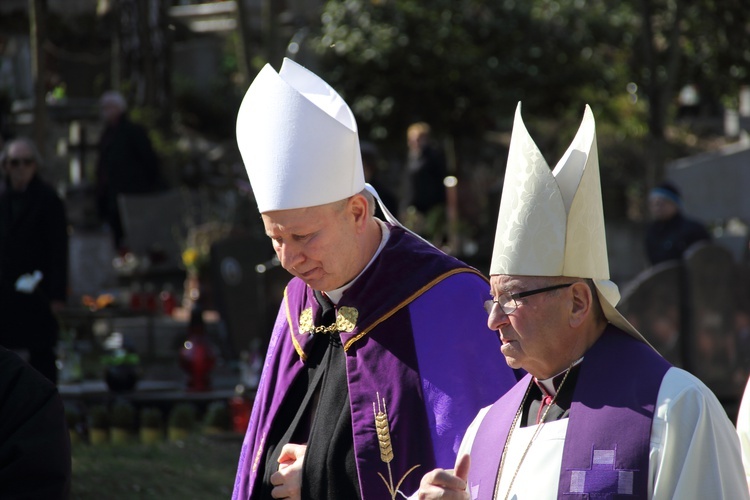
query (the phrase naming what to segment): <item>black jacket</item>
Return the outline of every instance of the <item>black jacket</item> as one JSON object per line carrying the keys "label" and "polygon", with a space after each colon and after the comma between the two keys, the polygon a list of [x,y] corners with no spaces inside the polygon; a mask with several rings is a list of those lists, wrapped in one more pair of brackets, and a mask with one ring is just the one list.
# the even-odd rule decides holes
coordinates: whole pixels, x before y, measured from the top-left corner
{"label": "black jacket", "polygon": [[141,126],[130,121],[124,114],[117,124],[106,127],[99,141],[99,158],[97,168],[97,191],[99,207],[102,214],[117,210],[117,197],[121,194],[142,194],[160,191],[166,187],[160,172],[159,161],[145,129]]}
{"label": "black jacket", "polygon": [[[34,177],[25,191],[20,193],[7,189],[0,197],[0,345],[10,348],[31,348],[52,346],[56,344],[58,325],[49,305],[52,300],[66,300],[68,284],[68,245],[67,222],[64,204],[53,188],[45,183],[39,177]],[[15,284],[20,275],[41,271],[44,277],[32,294],[21,293],[15,290]]]}
{"label": "black jacket", "polygon": [[645,240],[647,256],[651,265],[670,260],[681,259],[685,251],[693,244],[697,242],[710,240],[711,236],[702,224],[679,213],[667,221],[654,221],[648,226]]}
{"label": "black jacket", "polygon": [[71,453],[69,435],[66,423],[63,402],[55,386],[13,353],[0,347],[0,499],[14,499],[55,500],[68,498],[71,485]]}

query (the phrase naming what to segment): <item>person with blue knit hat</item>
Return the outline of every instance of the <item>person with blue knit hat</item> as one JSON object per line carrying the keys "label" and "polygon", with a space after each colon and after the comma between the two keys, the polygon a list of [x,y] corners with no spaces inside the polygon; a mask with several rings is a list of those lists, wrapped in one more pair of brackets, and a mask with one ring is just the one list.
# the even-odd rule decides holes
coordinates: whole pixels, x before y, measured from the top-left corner
{"label": "person with blue knit hat", "polygon": [[649,210],[652,220],[647,229],[645,241],[648,260],[652,266],[664,261],[681,259],[685,251],[693,244],[697,242],[710,240],[710,235],[702,223],[683,215],[680,191],[671,183],[665,182],[653,188],[649,195]]}

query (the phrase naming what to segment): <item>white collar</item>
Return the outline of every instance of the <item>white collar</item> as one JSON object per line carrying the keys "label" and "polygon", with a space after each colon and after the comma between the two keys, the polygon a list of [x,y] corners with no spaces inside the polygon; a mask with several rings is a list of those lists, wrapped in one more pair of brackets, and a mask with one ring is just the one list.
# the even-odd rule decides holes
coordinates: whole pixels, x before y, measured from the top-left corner
{"label": "white collar", "polygon": [[537,384],[543,387],[544,391],[550,396],[554,397],[557,393],[557,389],[554,384],[554,379],[559,376],[563,374],[568,370],[577,365],[583,360],[583,356],[570,365],[570,367],[557,374],[552,377],[542,380],[534,378]]}

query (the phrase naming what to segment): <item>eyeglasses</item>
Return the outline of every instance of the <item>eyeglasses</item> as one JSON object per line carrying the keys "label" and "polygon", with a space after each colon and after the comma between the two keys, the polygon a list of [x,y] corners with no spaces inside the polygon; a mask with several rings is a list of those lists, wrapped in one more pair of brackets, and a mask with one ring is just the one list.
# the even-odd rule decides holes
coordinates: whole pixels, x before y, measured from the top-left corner
{"label": "eyeglasses", "polygon": [[29,166],[36,162],[33,158],[28,157],[26,158],[7,158],[7,162],[10,167],[16,168],[22,166]]}
{"label": "eyeglasses", "polygon": [[516,309],[518,305],[516,301],[518,299],[570,286],[574,283],[568,283],[566,284],[560,284],[537,289],[512,294],[504,293],[495,298],[485,301],[484,306],[488,314],[490,314],[495,304],[498,304],[506,315],[513,313]]}

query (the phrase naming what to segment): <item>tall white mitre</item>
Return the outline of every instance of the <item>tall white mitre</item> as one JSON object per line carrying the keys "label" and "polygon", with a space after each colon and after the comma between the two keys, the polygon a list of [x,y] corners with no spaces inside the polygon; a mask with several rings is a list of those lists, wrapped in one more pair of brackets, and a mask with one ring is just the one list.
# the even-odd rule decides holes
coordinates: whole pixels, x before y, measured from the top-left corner
{"label": "tall white mitre", "polygon": [[528,132],[521,118],[521,105],[519,102],[515,114],[490,270],[490,275],[561,276],[593,279],[605,315],[611,323],[642,341],[648,343],[642,336],[614,307],[620,299],[618,287],[610,280],[606,242],[594,117],[590,107],[586,106],[582,123],[573,141],[554,169],[550,169]]}
{"label": "tall white mitre", "polygon": [[246,92],[238,113],[236,130],[238,144],[260,212],[317,206],[344,199],[362,191],[365,185],[356,121],[350,109],[337,92],[318,76],[286,57],[278,74],[269,64],[262,69]]}

